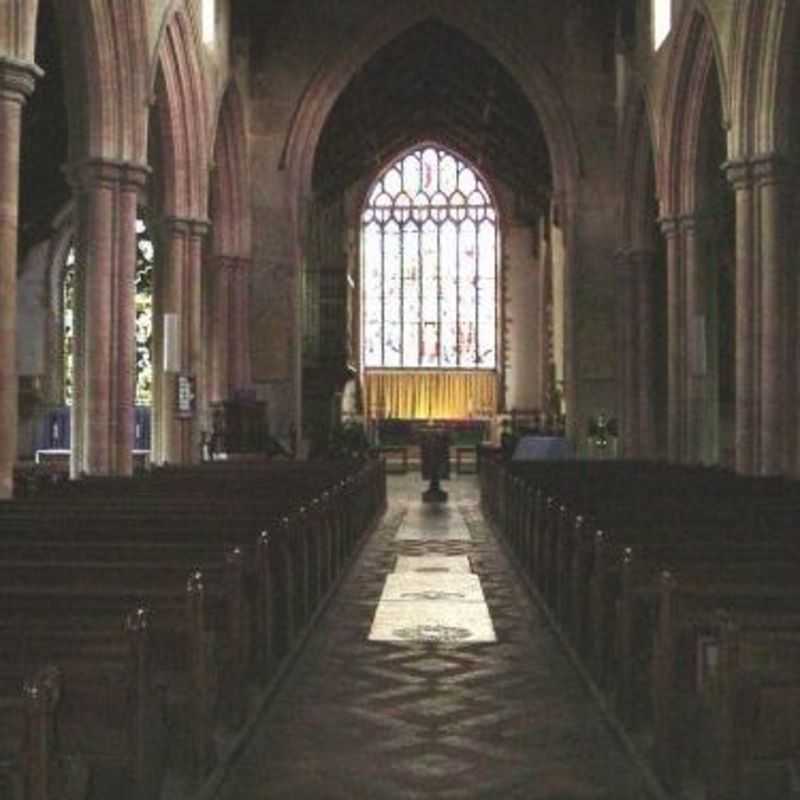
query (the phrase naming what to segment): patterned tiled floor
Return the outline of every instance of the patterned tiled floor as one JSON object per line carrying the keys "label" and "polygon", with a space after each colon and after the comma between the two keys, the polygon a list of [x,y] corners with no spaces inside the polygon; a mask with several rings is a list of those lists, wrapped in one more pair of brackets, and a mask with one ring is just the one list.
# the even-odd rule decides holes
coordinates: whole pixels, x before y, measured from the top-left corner
{"label": "patterned tiled floor", "polygon": [[[285,685],[259,725],[252,742],[230,774],[218,800],[624,800],[646,800],[649,794],[552,634],[541,612],[532,604],[479,512],[475,479],[463,476],[446,484],[452,507],[457,507],[471,537],[450,539],[438,521],[429,538],[396,537],[405,516],[410,515],[404,533],[426,523],[415,504],[423,486],[415,476],[390,477],[390,508],[383,525],[372,537],[326,612]],[[498,642],[477,643],[395,642],[367,641],[371,625],[388,574],[395,571],[398,556],[438,556],[468,556],[472,572],[479,576]]]}

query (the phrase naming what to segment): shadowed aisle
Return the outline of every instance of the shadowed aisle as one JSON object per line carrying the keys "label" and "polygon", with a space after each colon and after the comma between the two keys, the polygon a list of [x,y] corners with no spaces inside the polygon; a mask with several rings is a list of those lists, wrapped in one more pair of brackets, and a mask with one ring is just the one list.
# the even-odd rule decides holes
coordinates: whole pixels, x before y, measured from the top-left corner
{"label": "shadowed aisle", "polygon": [[[523,800],[642,800],[648,796],[640,776],[605,723],[600,710],[579,679],[538,608],[533,605],[479,511],[475,478],[462,476],[447,485],[451,500],[446,508],[423,507],[418,500],[423,485],[416,476],[390,477],[390,505],[384,523],[363,549],[275,701],[264,716],[248,749],[234,766],[218,800],[374,800],[512,798]],[[462,575],[467,587],[460,595],[459,578],[443,577],[438,588],[429,579],[444,575],[437,562],[427,562],[425,591],[405,594],[409,601],[429,608],[439,602],[465,609],[486,601],[497,641],[470,641],[468,616],[461,615],[462,626],[420,625],[402,641],[370,641],[368,637],[388,575],[404,568],[398,558],[466,557],[474,577]],[[383,605],[399,596],[387,591]]]}

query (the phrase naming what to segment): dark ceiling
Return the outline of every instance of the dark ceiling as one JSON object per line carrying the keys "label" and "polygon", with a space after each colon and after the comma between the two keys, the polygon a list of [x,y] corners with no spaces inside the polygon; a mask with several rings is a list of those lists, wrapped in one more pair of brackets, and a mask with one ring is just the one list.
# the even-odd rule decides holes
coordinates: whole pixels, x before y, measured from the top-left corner
{"label": "dark ceiling", "polygon": [[457,150],[488,174],[504,181],[529,202],[540,204],[551,188],[550,161],[542,129],[534,110],[506,69],[485,50],[460,33],[436,21],[428,21],[408,30],[385,47],[355,75],[335,104],[321,136],[314,168],[314,189],[321,197],[337,193],[369,174],[405,148],[426,140],[434,140]]}
{"label": "dark ceiling", "polygon": [[59,35],[52,0],[41,0],[39,7],[35,61],[46,73],[36,83],[35,91],[26,104],[23,114],[20,163],[19,254],[22,259],[33,244],[50,236],[53,218],[70,199],[71,192],[62,170],[67,158],[68,131]]}

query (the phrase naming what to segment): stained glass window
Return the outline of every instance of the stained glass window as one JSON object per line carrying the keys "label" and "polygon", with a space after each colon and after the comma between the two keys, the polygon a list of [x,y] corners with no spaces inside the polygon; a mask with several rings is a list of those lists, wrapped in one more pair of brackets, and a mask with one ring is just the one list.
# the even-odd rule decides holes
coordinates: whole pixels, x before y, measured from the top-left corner
{"label": "stained glass window", "polygon": [[497,360],[497,217],[490,193],[481,178],[465,162],[444,149],[428,146],[407,154],[385,171],[372,189],[362,219],[363,297],[363,361],[365,368],[430,368],[495,369]]}
{"label": "stained glass window", "polygon": [[[135,404],[140,405],[150,405],[152,397],[152,363],[151,358],[152,336],[152,273],[154,252],[152,243],[143,221],[138,219],[136,228],[137,234],[137,253],[135,299],[136,381]],[[64,397],[66,405],[72,405],[74,376],[74,311],[76,256],[75,248],[71,247],[67,256],[62,286],[64,376]]]}

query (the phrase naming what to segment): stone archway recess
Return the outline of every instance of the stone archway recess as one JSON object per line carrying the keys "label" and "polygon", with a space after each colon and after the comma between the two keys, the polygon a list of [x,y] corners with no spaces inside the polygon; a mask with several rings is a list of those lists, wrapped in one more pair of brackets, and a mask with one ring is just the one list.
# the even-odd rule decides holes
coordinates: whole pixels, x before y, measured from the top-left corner
{"label": "stone archway recess", "polygon": [[800,33],[800,8],[797,3],[765,2],[761,0],[736,0],[731,61],[733,82],[728,174],[736,195],[736,244],[737,284],[758,289],[750,298],[737,298],[737,341],[741,343],[737,358],[737,390],[747,401],[737,405],[737,470],[750,474],[800,474],[800,426],[796,409],[798,368],[797,280],[789,266],[785,227],[789,221],[790,193],[794,183],[791,167],[797,148],[791,141],[798,136],[792,117],[797,80],[797,44]]}
{"label": "stone archway recess", "polygon": [[247,145],[243,103],[238,86],[231,81],[223,96],[218,112],[214,143],[214,167],[211,177],[210,214],[212,222],[211,257],[208,262],[206,295],[208,312],[206,316],[211,326],[206,338],[213,350],[207,358],[210,402],[219,402],[227,399],[250,384],[248,299],[247,294],[251,248],[251,224],[249,194],[247,190]]}
{"label": "stone archway recess", "polygon": [[708,80],[718,80],[721,95],[723,126],[729,117],[728,84],[715,29],[703,3],[693,3],[685,9],[675,29],[668,71],[673,77],[662,104],[660,117],[662,121],[656,165],[656,178],[660,203],[661,227],[666,240],[668,343],[667,456],[672,461],[696,461],[698,443],[702,437],[702,419],[698,410],[702,389],[692,367],[697,358],[698,338],[694,329],[695,321],[704,315],[699,247],[699,182],[698,169],[699,147]]}
{"label": "stone archway recess", "polygon": [[[356,72],[387,44],[407,30],[429,19],[434,19],[457,30],[483,47],[504,66],[520,86],[540,119],[549,151],[554,185],[554,201],[563,225],[566,249],[565,282],[565,349],[568,435],[575,436],[575,361],[572,357],[572,256],[580,178],[580,154],[573,125],[564,101],[550,76],[531,56],[524,42],[511,42],[507,35],[502,36],[486,17],[476,15],[455,0],[413,0],[376,15],[353,36],[347,48],[339,48],[334,56],[321,66],[307,87],[295,113],[284,148],[282,163],[288,174],[289,203],[292,217],[294,258],[296,264],[302,263],[304,232],[308,208],[310,204],[314,156],[325,123],[336,101]],[[295,384],[299,387],[302,378],[299,354],[295,364]],[[301,392],[297,390],[295,413],[299,419]]]}
{"label": "stone archway recess", "polygon": [[[200,459],[201,433],[207,412],[206,363],[202,325],[203,289],[202,277],[203,247],[209,224],[207,217],[210,155],[210,118],[208,93],[198,54],[199,35],[181,4],[166,19],[157,51],[157,63],[152,75],[161,137],[162,196],[157,204],[163,214],[159,239],[160,251],[154,278],[154,313],[153,350],[154,364],[152,446],[151,459],[156,463],[189,463]],[[164,371],[165,314],[177,314],[179,372],[194,377],[196,395],[194,416],[178,420],[174,410],[178,374]]]}
{"label": "stone archway recess", "polygon": [[654,163],[655,153],[652,131],[657,130],[653,123],[652,106],[645,86],[637,84],[632,87],[624,115],[617,155],[620,164],[621,198],[618,261],[619,277],[622,283],[621,304],[623,355],[622,376],[623,439],[626,457],[653,458],[657,456],[656,411],[654,393],[654,299],[652,291],[656,254],[656,214],[654,210],[656,195]]}

